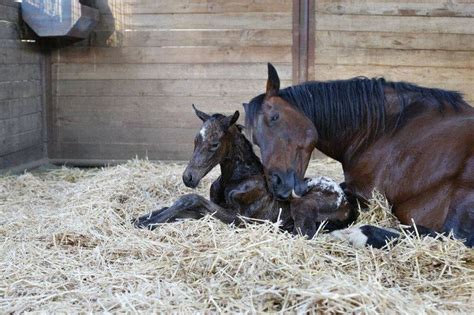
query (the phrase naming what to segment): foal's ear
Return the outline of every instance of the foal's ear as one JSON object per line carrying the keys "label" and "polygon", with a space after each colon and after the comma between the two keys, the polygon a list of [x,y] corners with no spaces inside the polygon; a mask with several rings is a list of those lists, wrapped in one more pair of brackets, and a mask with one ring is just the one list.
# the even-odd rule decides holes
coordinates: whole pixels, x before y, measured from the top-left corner
{"label": "foal's ear", "polygon": [[224,129],[227,129],[237,122],[238,119],[240,115],[239,111],[235,111],[235,112],[233,115],[227,116],[223,119],[223,125]]}
{"label": "foal's ear", "polygon": [[274,66],[270,63],[268,63],[268,76],[266,90],[266,96],[273,96],[278,95],[279,90],[280,88],[280,80],[277,72]]}
{"label": "foal's ear", "polygon": [[207,121],[210,117],[211,116],[197,109],[194,104],[192,104],[193,110],[194,108],[195,113],[203,122]]}

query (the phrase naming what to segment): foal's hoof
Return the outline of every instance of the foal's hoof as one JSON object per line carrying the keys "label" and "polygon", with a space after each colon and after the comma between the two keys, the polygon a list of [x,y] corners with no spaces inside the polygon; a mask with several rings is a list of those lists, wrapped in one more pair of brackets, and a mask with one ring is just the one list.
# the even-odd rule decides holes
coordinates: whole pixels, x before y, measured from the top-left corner
{"label": "foal's hoof", "polygon": [[153,230],[157,227],[156,220],[156,216],[163,211],[168,209],[168,207],[165,207],[159,211],[155,211],[146,215],[136,218],[131,220],[132,225],[137,228],[143,228],[151,230]]}
{"label": "foal's hoof", "polygon": [[135,218],[131,220],[131,224],[136,228],[145,228],[146,226],[145,222],[146,224],[147,217],[142,217]]}

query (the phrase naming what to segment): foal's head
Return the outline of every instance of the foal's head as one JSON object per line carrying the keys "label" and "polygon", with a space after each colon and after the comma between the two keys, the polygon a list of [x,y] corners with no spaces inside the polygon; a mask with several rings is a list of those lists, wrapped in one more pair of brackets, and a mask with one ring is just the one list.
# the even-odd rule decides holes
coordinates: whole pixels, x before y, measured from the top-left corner
{"label": "foal's head", "polygon": [[201,129],[197,134],[194,141],[194,151],[191,159],[183,175],[183,181],[187,187],[195,188],[203,177],[224,159],[233,143],[229,131],[230,127],[235,124],[239,117],[239,113],[237,110],[233,115],[227,116],[219,114],[210,115],[200,111],[193,105],[196,114],[203,122]]}
{"label": "foal's head", "polygon": [[266,93],[255,98],[248,104],[244,104],[246,115],[246,127],[251,133],[252,141],[260,148],[262,160],[269,186],[275,196],[281,199],[287,199],[291,196],[302,196],[306,190],[304,177],[310,158],[318,139],[318,135],[314,124],[302,113],[279,95],[280,81],[276,69],[268,63],[268,76]]}

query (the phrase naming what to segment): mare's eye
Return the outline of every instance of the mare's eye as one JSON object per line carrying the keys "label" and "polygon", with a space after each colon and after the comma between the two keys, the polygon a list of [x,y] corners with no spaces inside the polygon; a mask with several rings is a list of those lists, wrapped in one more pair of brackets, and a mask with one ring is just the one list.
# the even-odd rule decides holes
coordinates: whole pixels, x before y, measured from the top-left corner
{"label": "mare's eye", "polygon": [[211,144],[210,148],[209,150],[213,152],[217,150],[219,148],[220,144],[218,141],[217,143],[215,143]]}
{"label": "mare's eye", "polygon": [[276,122],[279,118],[279,116],[280,118],[279,113],[276,113],[272,115],[270,119],[271,122]]}

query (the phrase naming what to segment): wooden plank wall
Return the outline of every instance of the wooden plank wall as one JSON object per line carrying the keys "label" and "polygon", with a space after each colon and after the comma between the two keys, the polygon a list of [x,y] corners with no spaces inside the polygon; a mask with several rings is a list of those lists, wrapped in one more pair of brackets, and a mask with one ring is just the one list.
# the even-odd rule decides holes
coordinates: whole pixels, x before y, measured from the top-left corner
{"label": "wooden plank wall", "polygon": [[43,108],[42,67],[43,57],[36,43],[26,43],[20,41],[19,26],[19,5],[8,0],[0,0],[0,169],[31,165],[46,157],[45,143],[44,112]]}
{"label": "wooden plank wall", "polygon": [[54,113],[51,140],[51,159],[81,162],[130,159],[136,156],[168,160],[190,159],[194,136],[200,125],[191,108],[192,102],[204,111],[230,113],[237,109],[242,112],[242,103],[263,92],[265,87],[267,61],[275,63],[283,80],[282,85],[291,85],[292,71],[292,0],[283,0],[99,0],[91,2],[101,11],[101,23],[90,41],[55,51],[52,56],[53,96]]}
{"label": "wooden plank wall", "polygon": [[361,75],[370,77],[383,76],[391,80],[401,80],[414,82],[426,86],[445,88],[462,91],[470,104],[474,106],[474,0],[368,0],[364,1],[352,0],[315,0],[315,79],[320,80],[342,79]]}

